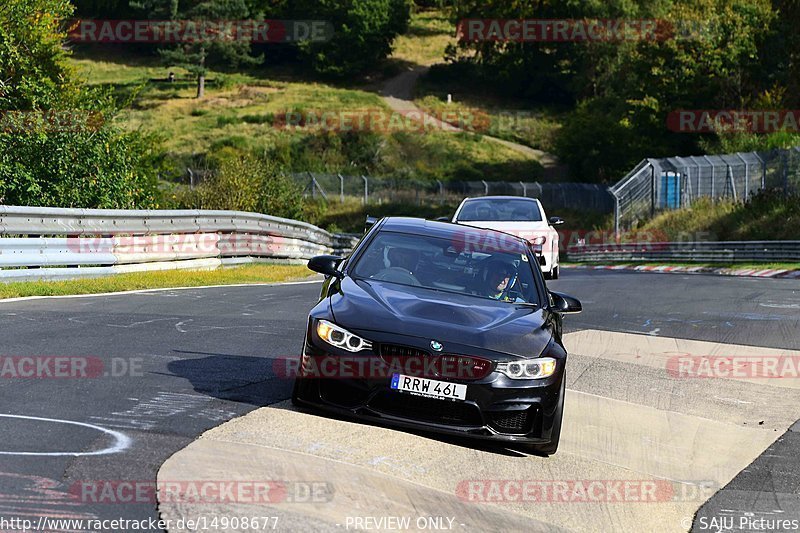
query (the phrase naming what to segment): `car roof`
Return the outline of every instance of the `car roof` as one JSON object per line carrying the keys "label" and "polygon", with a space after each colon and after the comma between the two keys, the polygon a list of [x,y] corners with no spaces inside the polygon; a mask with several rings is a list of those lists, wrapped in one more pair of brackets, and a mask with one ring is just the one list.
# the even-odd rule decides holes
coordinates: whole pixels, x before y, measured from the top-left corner
{"label": "car roof", "polygon": [[522,196],[504,195],[499,195],[497,196],[491,196],[469,197],[465,198],[464,201],[469,201],[492,200],[526,200],[535,202],[539,202],[539,200],[535,198],[526,197]]}
{"label": "car roof", "polygon": [[505,239],[512,238],[519,241],[524,247],[526,240],[510,233],[448,222],[444,222],[408,217],[385,217],[379,231],[390,231],[404,233],[411,233],[426,236],[463,239],[468,235],[472,236],[501,235]]}

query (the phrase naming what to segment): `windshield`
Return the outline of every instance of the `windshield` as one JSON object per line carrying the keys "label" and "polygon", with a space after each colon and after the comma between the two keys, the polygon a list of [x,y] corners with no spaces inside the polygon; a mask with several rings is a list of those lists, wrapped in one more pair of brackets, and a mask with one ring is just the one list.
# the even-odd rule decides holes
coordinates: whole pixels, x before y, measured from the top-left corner
{"label": "windshield", "polygon": [[542,221],[541,215],[537,201],[521,199],[476,199],[467,201],[462,208],[458,215],[458,221]]}
{"label": "windshield", "polygon": [[[488,299],[510,302],[535,304],[539,303],[532,270],[524,245],[515,239],[493,232],[471,235],[456,239],[447,239],[403,233],[381,232],[368,246],[355,265],[352,272],[353,277],[456,293]],[[492,240],[483,244],[474,242],[480,237]]]}

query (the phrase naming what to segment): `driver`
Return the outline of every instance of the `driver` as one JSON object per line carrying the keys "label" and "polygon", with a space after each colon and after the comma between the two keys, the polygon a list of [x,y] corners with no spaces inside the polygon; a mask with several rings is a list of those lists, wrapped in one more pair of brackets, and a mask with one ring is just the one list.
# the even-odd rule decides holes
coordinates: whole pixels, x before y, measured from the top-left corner
{"label": "driver", "polygon": [[392,268],[400,268],[413,275],[419,260],[419,254],[417,250],[397,247],[390,250],[387,255]]}
{"label": "driver", "polygon": [[497,300],[512,301],[508,293],[516,281],[516,267],[512,264],[502,261],[492,261],[486,268],[484,294],[490,298]]}

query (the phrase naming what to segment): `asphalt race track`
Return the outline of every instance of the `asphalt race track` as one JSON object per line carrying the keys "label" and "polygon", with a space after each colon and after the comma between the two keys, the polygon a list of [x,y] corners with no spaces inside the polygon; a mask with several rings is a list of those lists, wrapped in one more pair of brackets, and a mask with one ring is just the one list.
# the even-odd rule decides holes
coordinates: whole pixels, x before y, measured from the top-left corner
{"label": "asphalt race track", "polygon": [[[645,530],[708,531],[710,520],[735,519],[734,530],[757,530],[737,527],[739,518],[778,517],[800,519],[798,439],[791,427],[800,416],[800,379],[677,379],[666,371],[668,359],[678,354],[770,356],[800,349],[800,301],[797,281],[713,276],[594,271],[568,271],[549,287],[581,298],[585,313],[566,318],[566,344],[572,355],[568,372],[568,400],[561,451],[551,458],[516,456],[372,426],[340,426],[337,421],[280,407],[266,411],[262,437],[278,446],[296,446],[318,426],[330,440],[339,438],[334,430],[347,427],[365,438],[352,446],[382,448],[397,464],[424,466],[383,471],[452,494],[458,482],[483,477],[575,480],[608,479],[660,479],[691,487],[686,498],[654,505],[629,501],[609,503],[479,504],[499,513],[522,515],[554,530],[624,530],[639,523]],[[308,309],[317,301],[318,283],[293,285],[204,288],[113,295],[0,302],[3,330],[0,357],[69,357],[87,361],[95,372],[86,377],[13,377],[4,372],[0,381],[2,440],[0,447],[0,515],[24,517],[143,518],[159,516],[155,501],[133,503],[101,498],[80,488],[129,481],[153,483],[162,463],[205,431],[262,406],[285,402],[292,384],[274,374],[274,359],[299,353]],[[450,460],[478,452],[481,466],[467,479]],[[436,454],[448,451],[451,470],[433,468]],[[701,507],[693,526],[685,513]]]}

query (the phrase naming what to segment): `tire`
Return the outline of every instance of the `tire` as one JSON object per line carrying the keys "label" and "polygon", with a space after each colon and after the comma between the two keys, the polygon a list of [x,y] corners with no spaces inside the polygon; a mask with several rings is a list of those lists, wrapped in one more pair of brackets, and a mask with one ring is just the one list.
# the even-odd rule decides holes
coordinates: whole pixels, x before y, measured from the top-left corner
{"label": "tire", "polygon": [[291,404],[296,407],[298,407],[302,405],[300,401],[299,392],[299,378],[295,378],[291,396]]}
{"label": "tire", "polygon": [[556,409],[550,443],[542,444],[529,444],[520,446],[520,450],[526,453],[535,455],[546,456],[555,454],[559,445],[562,422],[564,405],[566,377],[565,372],[562,378],[562,383],[560,391],[559,401]]}
{"label": "tire", "polygon": [[552,268],[551,275],[551,279],[555,280],[559,279],[560,273],[560,267],[557,265]]}

